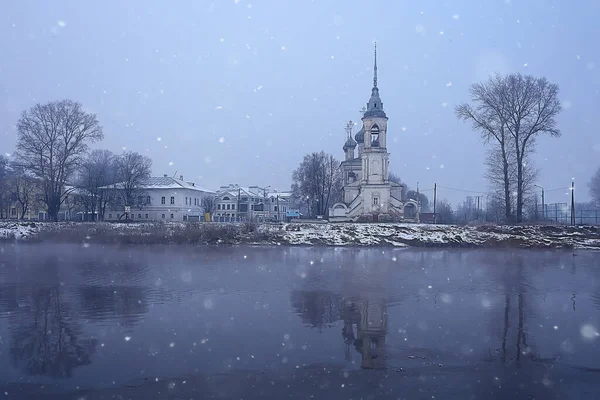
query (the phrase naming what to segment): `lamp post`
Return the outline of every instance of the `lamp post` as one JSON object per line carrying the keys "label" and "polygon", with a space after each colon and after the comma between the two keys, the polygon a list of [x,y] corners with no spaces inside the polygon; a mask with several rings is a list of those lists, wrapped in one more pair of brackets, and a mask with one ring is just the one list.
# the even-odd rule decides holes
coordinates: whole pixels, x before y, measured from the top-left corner
{"label": "lamp post", "polygon": [[544,190],[544,189],[542,186],[534,184],[534,186],[540,188],[541,190],[542,211],[542,220],[545,220],[546,215],[545,210]]}

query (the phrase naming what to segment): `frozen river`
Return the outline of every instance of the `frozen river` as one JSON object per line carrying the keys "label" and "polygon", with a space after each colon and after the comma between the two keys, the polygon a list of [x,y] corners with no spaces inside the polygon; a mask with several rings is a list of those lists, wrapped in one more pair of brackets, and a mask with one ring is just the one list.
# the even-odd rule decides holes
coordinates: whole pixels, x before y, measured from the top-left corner
{"label": "frozen river", "polygon": [[131,398],[238,398],[409,399],[487,399],[492,398],[591,399],[600,397],[600,253],[535,251],[366,249],[257,247],[138,247],[128,248],[39,244],[3,245],[0,249],[0,392],[9,398]]}

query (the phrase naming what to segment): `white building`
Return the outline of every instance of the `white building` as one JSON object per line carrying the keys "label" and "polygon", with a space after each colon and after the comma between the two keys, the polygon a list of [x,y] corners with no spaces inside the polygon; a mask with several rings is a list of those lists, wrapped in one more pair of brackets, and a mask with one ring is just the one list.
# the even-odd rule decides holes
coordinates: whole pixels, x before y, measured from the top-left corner
{"label": "white building", "polygon": [[269,188],[256,186],[243,187],[236,184],[229,185],[220,187],[215,196],[214,206],[212,212],[212,220],[226,222],[233,221],[256,220],[271,220],[280,221],[285,220],[290,201],[291,193],[274,191],[268,192]]}
{"label": "white building", "polygon": [[[362,128],[356,135],[354,140],[351,136],[351,123],[347,128],[347,137],[343,149],[345,153],[345,159],[341,164],[344,176],[343,197],[343,202],[334,204],[329,211],[330,221],[388,221],[395,220],[418,221],[419,207],[417,203],[411,200],[403,201],[401,197],[402,185],[390,182],[388,178],[389,154],[387,150],[387,126],[388,118],[383,108],[377,84],[377,63],[375,46],[374,74],[372,92],[362,119]],[[359,150],[355,156],[356,146]]]}
{"label": "white building", "polygon": [[[213,197],[215,192],[195,185],[195,183],[184,180],[182,175],[177,179],[165,175],[161,177],[152,177],[145,181],[141,189],[144,194],[138,197],[136,204],[130,206],[128,218],[133,220],[185,221],[204,221],[204,214],[203,199],[207,197]],[[123,220],[125,216],[125,209],[113,210],[106,210],[105,220]]]}

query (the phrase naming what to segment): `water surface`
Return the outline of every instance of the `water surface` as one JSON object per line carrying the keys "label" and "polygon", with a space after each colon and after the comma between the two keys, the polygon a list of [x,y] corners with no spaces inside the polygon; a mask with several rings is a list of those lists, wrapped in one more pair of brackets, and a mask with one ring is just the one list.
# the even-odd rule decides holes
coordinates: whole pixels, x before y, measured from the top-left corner
{"label": "water surface", "polygon": [[4,245],[0,248],[0,389],[11,398],[111,398],[118,394],[130,398],[393,398],[524,398],[565,399],[600,398],[600,253],[588,252],[460,250],[405,250],[265,247],[138,247],[128,248],[50,244]]}

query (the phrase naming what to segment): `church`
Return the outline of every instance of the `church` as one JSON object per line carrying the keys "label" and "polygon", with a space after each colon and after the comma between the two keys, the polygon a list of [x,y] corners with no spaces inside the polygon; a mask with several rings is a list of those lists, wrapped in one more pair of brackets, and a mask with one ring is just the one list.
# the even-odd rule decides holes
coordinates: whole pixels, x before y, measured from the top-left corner
{"label": "church", "polygon": [[415,201],[402,199],[402,185],[388,180],[389,155],[387,149],[387,137],[388,119],[380,97],[377,78],[377,49],[375,44],[373,86],[371,92],[371,96],[361,119],[362,127],[352,139],[353,122],[349,122],[346,128],[346,141],[342,148],[345,154],[341,167],[343,174],[343,202],[334,204],[329,211],[329,221],[334,222],[388,222],[392,221],[419,222],[419,204]]}

